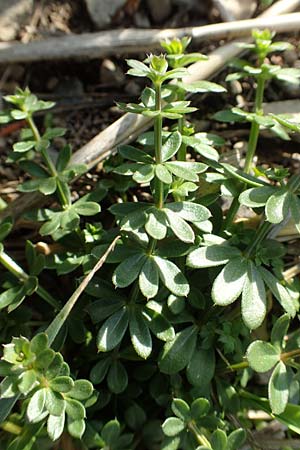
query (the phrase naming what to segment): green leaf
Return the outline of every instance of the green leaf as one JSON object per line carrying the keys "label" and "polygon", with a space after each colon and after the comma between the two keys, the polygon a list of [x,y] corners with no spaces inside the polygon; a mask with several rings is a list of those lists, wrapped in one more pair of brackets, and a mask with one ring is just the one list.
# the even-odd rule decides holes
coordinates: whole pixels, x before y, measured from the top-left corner
{"label": "green leaf", "polygon": [[120,309],[124,305],[124,301],[118,297],[116,298],[104,298],[88,305],[87,310],[91,317],[93,323],[97,323],[102,321]]}
{"label": "green leaf", "polygon": [[35,370],[31,369],[27,370],[19,375],[18,380],[18,389],[22,394],[26,395],[34,389],[39,383],[37,379],[36,373]]}
{"label": "green leaf", "polygon": [[29,422],[34,422],[41,416],[44,411],[46,399],[46,389],[39,389],[39,390],[35,392],[33,396],[31,398],[28,404],[26,413],[28,418]]}
{"label": "green leaf", "polygon": [[145,225],[145,228],[148,234],[155,239],[160,240],[165,238],[167,232],[166,217],[164,211],[160,210],[157,208],[152,208],[149,213],[147,221]]}
{"label": "green leaf", "polygon": [[175,336],[175,332],[169,321],[161,314],[160,310],[156,307],[157,303],[152,301],[147,303],[146,307],[143,312],[143,313],[149,322],[148,325],[153,334],[159,339],[163,341],[169,341],[173,340]]}
{"label": "green leaf", "polygon": [[172,402],[171,408],[174,414],[179,418],[184,421],[188,421],[190,418],[190,408],[188,404],[183,400],[179,398],[174,398]]}
{"label": "green leaf", "polygon": [[128,313],[126,307],[123,307],[106,320],[100,329],[97,336],[97,344],[98,350],[103,352],[107,352],[111,350],[117,346],[122,340],[127,328],[128,324]]}
{"label": "green leaf", "polygon": [[91,216],[95,215],[100,212],[101,208],[100,209],[100,205],[95,202],[89,201],[86,202],[81,204],[82,203],[75,203],[73,206],[74,210],[80,215],[85,216]]}
{"label": "green leaf", "polygon": [[257,372],[266,372],[273,368],[280,360],[280,352],[271,344],[267,342],[258,340],[250,344],[250,346],[248,347],[246,356],[250,366],[253,369]]}
{"label": "green leaf", "polygon": [[126,389],[128,382],[128,377],[127,372],[123,364],[120,362],[116,360],[117,361],[113,361],[108,373],[107,380],[108,386],[111,392],[115,393],[113,394],[118,394],[122,392]]}
{"label": "green leaf", "polygon": [[210,408],[210,404],[208,400],[205,398],[199,398],[195,400],[194,400],[191,406],[191,413],[192,417],[195,421],[199,421],[202,417],[206,416]]}
{"label": "green leaf", "polygon": [[165,166],[166,165],[161,164],[157,164],[155,167],[155,173],[157,178],[161,181],[166,184],[171,184],[173,179],[171,174]]}
{"label": "green leaf", "polygon": [[189,292],[189,285],[185,277],[176,265],[172,262],[166,259],[164,259],[158,256],[154,256],[153,259],[157,266],[159,272],[159,276],[163,284],[174,294],[180,296],[187,296]]}
{"label": "green leaf", "polygon": [[48,337],[46,333],[39,333],[33,337],[30,342],[30,349],[32,352],[37,354],[46,349],[48,345]]}
{"label": "green leaf", "polygon": [[144,359],[146,359],[150,356],[152,349],[152,341],[147,322],[138,308],[135,308],[130,315],[129,324],[129,328],[131,337],[131,341],[134,348],[138,355]]}
{"label": "green leaf", "polygon": [[11,220],[12,219],[8,218],[4,220],[3,220],[1,224],[0,225],[0,242],[2,242],[9,233],[11,230],[13,225]]}
{"label": "green leaf", "polygon": [[184,83],[180,82],[177,84],[187,92],[196,93],[212,92],[217,93],[219,93],[226,92],[227,91],[224,87],[219,84],[204,80],[200,80],[202,81],[197,81],[189,83]]}
{"label": "green leaf", "polygon": [[13,147],[14,151],[17,152],[21,153],[26,152],[30,150],[35,146],[36,142],[34,141],[22,141],[24,142],[19,142],[14,144]]}
{"label": "green leaf", "polygon": [[189,382],[194,386],[202,387],[208,385],[211,381],[214,375],[215,371],[215,354],[213,348],[207,349],[202,349],[197,346],[191,358],[186,371],[187,377]]}
{"label": "green leaf", "polygon": [[268,386],[268,393],[271,407],[273,414],[279,414],[283,413],[285,409],[288,402],[289,392],[289,387],[290,383],[287,371],[285,364],[281,361],[279,361],[274,370],[270,378]]}
{"label": "green leaf", "polygon": [[77,400],[85,400],[91,397],[91,396],[93,392],[93,386],[91,382],[87,380],[81,379],[79,379],[74,381],[74,385],[73,389],[69,392],[68,393],[68,397],[71,397]]}
{"label": "green leaf", "polygon": [[83,405],[78,400],[66,398],[66,412],[69,417],[74,420],[77,420],[84,419],[86,414],[85,413],[85,409]]}
{"label": "green leaf", "polygon": [[112,446],[110,445],[115,445],[119,437],[121,431],[119,422],[115,419],[110,421],[106,423],[104,427],[102,428],[101,435],[107,445]]}
{"label": "green leaf", "polygon": [[185,428],[185,424],[184,423],[181,419],[173,417],[168,417],[165,421],[162,426],[162,429],[165,435],[171,437],[175,436],[181,432]]}
{"label": "green leaf", "polygon": [[56,441],[62,434],[64,429],[65,417],[65,413],[61,414],[63,415],[57,416],[50,415],[47,422],[47,431],[49,436],[52,441]]}
{"label": "green leaf", "polygon": [[257,188],[252,188],[248,189],[240,194],[239,198],[239,202],[244,205],[250,207],[254,208],[264,206],[270,197],[274,194],[275,190],[275,188],[270,186],[265,186]]}
{"label": "green leaf", "polygon": [[134,172],[133,179],[135,181],[138,183],[146,183],[150,182],[153,178],[155,173],[154,169],[154,165],[149,165],[151,164],[147,165],[142,165]]}
{"label": "green leaf", "polygon": [[212,447],[214,450],[228,450],[227,445],[227,437],[226,433],[222,430],[220,429],[218,429],[214,431],[211,437],[211,441]]}
{"label": "green leaf", "polygon": [[177,131],[170,134],[165,142],[162,146],[161,152],[162,158],[162,162],[164,162],[168,160],[177,153],[181,145],[182,139],[181,134]]}
{"label": "green leaf", "polygon": [[132,146],[128,145],[123,145],[118,148],[120,154],[125,158],[131,161],[140,162],[147,164],[151,164],[154,162],[152,157],[143,151]]}
{"label": "green leaf", "polygon": [[290,192],[285,189],[280,189],[272,195],[267,201],[265,209],[266,217],[269,222],[276,224],[282,222],[287,216],[289,209],[289,204]]}
{"label": "green leaf", "polygon": [[60,151],[58,155],[58,158],[56,164],[57,171],[60,172],[64,170],[67,166],[71,158],[72,153],[71,148],[69,145],[65,145]]}
{"label": "green leaf", "polygon": [[290,318],[288,314],[283,315],[277,319],[272,329],[271,336],[271,343],[280,351],[285,345],[284,339],[287,333],[290,323]]}
{"label": "green leaf", "polygon": [[172,341],[168,341],[164,346],[159,362],[159,367],[162,372],[168,374],[172,374],[176,373],[185,368],[190,361],[196,344],[197,336],[197,328],[194,326],[190,326],[181,331],[177,333]]}
{"label": "green leaf", "polygon": [[60,393],[54,391],[47,387],[46,392],[46,401],[45,406],[50,415],[58,416],[62,414],[63,411],[64,413],[65,407],[65,401],[63,397]]}
{"label": "green leaf", "polygon": [[266,305],[266,293],[263,280],[260,273],[252,262],[253,261],[248,262],[247,276],[246,276],[242,294],[242,300],[241,304],[242,314],[243,320],[248,328],[252,330],[258,328],[262,323],[265,317],[267,308]]}
{"label": "green leaf", "polygon": [[246,439],[246,432],[245,430],[240,428],[240,429],[235,430],[228,436],[227,445],[227,449],[225,450],[236,450],[240,448],[244,443]]}
{"label": "green leaf", "polygon": [[159,285],[159,278],[158,269],[156,265],[151,256],[149,256],[143,266],[140,273],[139,278],[139,286],[142,293],[147,299],[155,297],[158,291]]}
{"label": "green leaf", "polygon": [[72,379],[72,378],[65,376],[59,376],[61,377],[57,377],[50,382],[50,386],[52,390],[63,393],[67,393],[68,392],[74,387],[74,383]]}
{"label": "green leaf", "polygon": [[264,281],[274,296],[278,301],[286,312],[293,318],[296,314],[296,309],[293,298],[291,296],[288,291],[279,281],[274,275],[263,267],[259,267],[258,269]]}
{"label": "green leaf", "polygon": [[193,243],[195,238],[195,236],[193,230],[188,223],[177,214],[172,211],[165,208],[164,211],[167,217],[169,225],[173,232],[181,241],[189,243]]}
{"label": "green leaf", "polygon": [[81,439],[82,435],[83,436],[85,429],[85,421],[83,420],[74,420],[74,421],[69,419],[68,422],[68,431],[70,435],[77,439]]}
{"label": "green leaf", "polygon": [[[300,233],[300,199],[295,195],[290,195],[290,199],[289,203],[290,211],[292,218],[299,233]],[[1,241],[1,237],[0,239]]]}
{"label": "green leaf", "polygon": [[92,369],[90,373],[90,378],[93,384],[98,384],[102,382],[106,375],[111,364],[111,359],[112,358],[106,357],[102,359],[92,368]]}
{"label": "green leaf", "polygon": [[232,247],[226,243],[222,244],[205,247],[201,247],[193,251],[188,255],[186,263],[189,267],[198,268],[205,268],[217,266],[226,264],[230,260],[234,259],[240,256],[241,254],[240,250],[235,247]]}
{"label": "green leaf", "polygon": [[183,219],[193,223],[197,223],[199,222],[206,221],[211,215],[210,211],[202,205],[195,203],[186,201],[180,202],[169,203],[165,205],[165,208],[170,210],[179,215]]}
{"label": "green leaf", "polygon": [[165,163],[165,167],[172,173],[176,176],[180,178],[184,179],[188,181],[196,182],[200,179],[199,178],[197,174],[203,172],[207,169],[206,165],[202,163],[192,162],[173,161],[171,162],[167,162]]}
{"label": "green leaf", "polygon": [[240,295],[243,289],[247,273],[247,263],[244,259],[240,258],[234,258],[225,266],[215,280],[213,284],[212,291],[212,298],[215,303],[220,306],[225,306],[230,304],[234,302]]}
{"label": "green leaf", "polygon": [[133,283],[139,275],[140,271],[146,260],[146,255],[143,253],[137,253],[126,259],[118,266],[114,272],[112,280],[115,285],[120,288],[126,287]]}

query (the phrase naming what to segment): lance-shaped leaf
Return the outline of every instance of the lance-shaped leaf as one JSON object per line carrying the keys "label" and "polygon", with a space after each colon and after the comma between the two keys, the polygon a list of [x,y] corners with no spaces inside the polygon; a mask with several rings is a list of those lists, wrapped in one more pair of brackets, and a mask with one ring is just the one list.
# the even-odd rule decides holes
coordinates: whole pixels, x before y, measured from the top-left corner
{"label": "lance-shaped leaf", "polygon": [[142,293],[147,299],[155,297],[158,291],[159,285],[159,275],[157,266],[153,260],[153,259],[150,255],[146,260],[140,272],[139,279],[139,286]]}
{"label": "lance-shaped leaf", "polygon": [[299,233],[300,233],[300,200],[298,196],[294,195],[291,194],[290,196],[289,203],[290,211],[292,218]]}
{"label": "lance-shaped leaf", "polygon": [[117,346],[121,341],[126,331],[128,324],[128,315],[127,308],[123,307],[106,320],[100,329],[97,336],[97,346],[100,351],[107,352],[111,350]]}
{"label": "lance-shaped leaf", "polygon": [[205,268],[217,266],[226,264],[230,260],[234,259],[241,256],[240,250],[235,247],[232,247],[225,242],[224,244],[214,245],[199,248],[194,250],[188,255],[186,264],[190,267],[197,268]]}
{"label": "lance-shaped leaf", "polygon": [[259,272],[251,260],[250,262],[249,260],[248,265],[247,273],[243,289],[241,307],[243,320],[248,328],[252,330],[258,328],[262,323],[265,317],[266,313],[266,293],[263,280]]}
{"label": "lance-shaped leaf", "polygon": [[152,157],[143,151],[132,146],[128,145],[123,145],[118,148],[120,154],[125,158],[131,161],[139,162],[147,164],[153,164],[154,162]]}
{"label": "lance-shaped leaf", "polygon": [[165,238],[167,231],[167,224],[165,212],[157,208],[151,208],[153,209],[149,210],[147,221],[145,225],[145,228],[148,234],[155,239],[160,240]]}
{"label": "lance-shaped leaf", "polygon": [[188,181],[196,182],[200,179],[199,178],[197,174],[203,172],[208,168],[204,163],[191,162],[173,161],[171,162],[166,162],[165,165],[169,171],[178,177],[184,179]]}
{"label": "lance-shaped leaf", "polygon": [[185,368],[190,361],[196,344],[197,336],[197,328],[194,326],[190,326],[176,334],[174,340],[166,342],[162,353],[160,357],[159,364],[160,370],[164,373],[168,374],[172,374],[176,373]]}
{"label": "lance-shaped leaf", "polygon": [[164,162],[168,160],[177,153],[181,145],[182,140],[181,135],[178,131],[177,131],[170,134],[163,145],[162,146],[161,152],[162,156],[162,161]]}
{"label": "lance-shaped leaf", "polygon": [[215,280],[213,284],[212,291],[212,298],[215,303],[220,306],[225,306],[230,304],[234,302],[240,295],[243,289],[247,273],[247,264],[245,260],[241,258],[234,258],[225,266]]}
{"label": "lance-shaped leaf", "polygon": [[115,394],[119,394],[125,390],[128,384],[128,377],[127,372],[124,366],[120,361],[117,360],[112,363],[108,373],[107,380],[108,386],[111,392]]}
{"label": "lance-shaped leaf", "polygon": [[129,286],[139,275],[141,269],[146,259],[146,255],[143,253],[136,253],[136,254],[126,259],[118,266],[114,272],[112,280],[116,286],[121,288]]}
{"label": "lance-shaped leaf", "polygon": [[246,356],[250,366],[253,369],[257,372],[266,372],[273,368],[280,360],[280,351],[271,344],[265,341],[257,340],[250,344],[247,350]]}
{"label": "lance-shaped leaf", "polygon": [[159,272],[159,276],[164,285],[170,290],[173,294],[181,296],[187,296],[189,292],[189,285],[185,277],[178,267],[172,262],[166,259],[164,259],[159,256],[154,256],[153,258],[157,266]]}
{"label": "lance-shaped leaf", "polygon": [[172,176],[171,174],[165,166],[166,165],[161,164],[157,164],[155,167],[155,173],[158,179],[164,183],[167,184],[171,184],[172,182]]}
{"label": "lance-shaped leaf", "polygon": [[265,209],[266,215],[267,220],[272,223],[276,224],[282,222],[287,216],[289,209],[289,204],[290,194],[288,190],[284,189],[280,189],[272,195],[267,201]]}
{"label": "lance-shaped leaf", "polygon": [[263,267],[261,265],[258,269],[265,283],[286,312],[293,318],[296,314],[297,310],[295,305],[294,300],[291,296],[288,291],[279,281],[273,274]]}
{"label": "lance-shaped leaf", "polygon": [[163,341],[172,341],[175,337],[175,333],[174,329],[168,320],[164,316],[161,312],[160,305],[153,301],[149,301],[143,311],[144,315],[148,321],[148,325],[153,334],[159,339]]}
{"label": "lance-shaped leaf", "polygon": [[133,346],[138,355],[142,357],[143,359],[147,359],[151,353],[152,349],[152,341],[150,332],[148,327],[148,323],[138,308],[136,308],[130,312],[129,326],[131,341]]}
{"label": "lance-shaped leaf", "polygon": [[193,223],[198,222],[206,221],[211,215],[210,211],[204,206],[199,204],[186,201],[182,201],[184,202],[179,202],[169,203],[165,205],[165,209],[168,209],[179,215],[183,219]]}
{"label": "lance-shaped leaf", "polygon": [[165,213],[167,217],[169,224],[169,225],[173,232],[181,241],[185,242],[190,243],[194,242],[195,236],[193,230],[188,223],[177,214],[172,211],[165,208]]}
{"label": "lance-shaped leaf", "polygon": [[290,318],[288,314],[283,315],[277,319],[272,329],[271,336],[271,341],[272,345],[278,349],[278,351],[282,351],[280,350],[285,347],[285,337],[287,333],[290,323]]}
{"label": "lance-shaped leaf", "polygon": [[215,354],[213,348],[205,349],[201,349],[198,344],[194,352],[192,357],[187,367],[186,373],[188,380],[192,385],[201,387],[209,384],[213,377],[215,372]]}
{"label": "lance-shaped leaf", "polygon": [[226,92],[225,88],[219,84],[204,80],[200,80],[202,81],[197,81],[189,83],[178,82],[178,85],[186,91],[186,92],[197,93],[212,92],[217,93]]}
{"label": "lance-shaped leaf", "polygon": [[288,402],[290,381],[285,364],[281,361],[279,361],[274,370],[270,378],[268,386],[268,394],[271,407],[273,414],[279,414],[283,413],[285,409]]}

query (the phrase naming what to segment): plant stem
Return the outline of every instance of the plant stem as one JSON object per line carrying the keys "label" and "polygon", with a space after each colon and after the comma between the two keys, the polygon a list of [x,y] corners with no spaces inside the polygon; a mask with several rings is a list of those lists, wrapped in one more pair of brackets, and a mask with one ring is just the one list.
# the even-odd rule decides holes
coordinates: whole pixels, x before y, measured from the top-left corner
{"label": "plant stem", "polygon": [[[177,160],[180,161],[186,161],[186,145],[183,143],[181,143],[181,145],[178,151],[177,156]],[[181,134],[183,133],[184,119],[183,117],[182,117],[178,119],[178,130]]]}
{"label": "plant stem", "polygon": [[[3,250],[0,254],[0,263],[21,282],[26,282],[30,277],[12,258],[6,253]],[[52,306],[57,310],[60,309],[60,304],[41,286],[38,286],[36,292],[40,297]]]}
{"label": "plant stem", "polygon": [[[254,156],[256,151],[259,133],[259,124],[253,121],[251,125],[250,134],[245,164],[244,171],[246,174],[250,173]],[[263,115],[262,105],[263,101],[265,84],[265,80],[263,77],[259,77],[257,82],[257,86],[255,100],[255,108],[254,112],[259,115]]]}
{"label": "plant stem", "polygon": [[[161,83],[157,83],[154,85],[155,89],[155,108],[159,113],[154,120],[154,132],[155,154],[155,158],[156,164],[162,164],[162,117],[160,113],[161,111]],[[163,182],[156,177],[155,180],[155,195],[156,205],[160,210],[163,206],[164,202],[164,187]]]}
{"label": "plant stem", "polygon": [[246,257],[250,257],[255,249],[258,245],[265,237],[266,236],[273,225],[274,224],[272,224],[268,222],[263,222],[257,232],[255,237],[253,241],[250,245],[246,251],[244,255]]}
{"label": "plant stem", "polygon": [[195,436],[197,441],[200,445],[204,445],[206,447],[210,449],[212,449],[211,445],[207,438],[201,432],[197,426],[194,422],[195,421],[192,421],[188,423],[188,428],[193,432]]}
{"label": "plant stem", "polygon": [[[67,198],[64,192],[62,187],[61,182],[58,178],[58,174],[55,166],[51,158],[50,157],[46,148],[42,147],[41,149],[41,153],[45,163],[47,166],[50,173],[52,177],[56,177],[57,179],[57,183],[58,195],[61,205],[63,209],[67,209],[70,205],[70,201]],[[41,137],[38,128],[37,128],[33,119],[32,116],[28,116],[27,121],[33,133],[35,139],[37,143],[41,141]]]}
{"label": "plant stem", "polygon": [[[259,134],[259,124],[253,121],[251,125],[250,133],[245,163],[244,170],[245,173],[249,174],[251,170],[254,156],[256,151]],[[263,114],[262,106],[264,94],[265,82],[264,78],[259,77],[257,82],[257,86],[255,98],[255,102],[254,113],[261,115]],[[224,222],[224,229],[228,229],[228,228],[232,223],[239,208],[239,201],[238,197],[235,197],[228,211],[226,218]],[[246,189],[247,185],[242,183],[241,187],[240,192],[242,192]]]}

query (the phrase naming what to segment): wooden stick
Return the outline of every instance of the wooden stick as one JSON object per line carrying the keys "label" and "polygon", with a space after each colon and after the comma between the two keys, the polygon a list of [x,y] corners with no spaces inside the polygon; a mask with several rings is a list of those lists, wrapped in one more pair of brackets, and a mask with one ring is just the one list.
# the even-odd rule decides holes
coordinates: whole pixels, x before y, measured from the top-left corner
{"label": "wooden stick", "polygon": [[69,35],[62,37],[31,42],[27,44],[21,43],[0,43],[0,64],[66,59],[99,58],[107,55],[136,53],[140,51],[152,51],[160,47],[160,42],[168,38],[191,36],[195,44],[207,39],[212,40],[245,36],[254,28],[268,28],[278,32],[297,31],[300,27],[300,12],[276,17],[261,17],[253,19],[207,25],[203,26],[161,30],[157,29],[121,29],[76,35]]}
{"label": "wooden stick", "polygon": [[[132,141],[143,131],[150,127],[152,120],[143,116],[127,113],[112,124],[73,154],[71,163],[87,164],[89,169],[113,153],[118,145]],[[193,64],[189,68],[190,75],[187,81],[193,81],[211,78],[214,75],[220,70],[234,57],[238,56],[243,50],[236,46],[236,42],[232,42],[221,47],[210,54],[208,61],[204,61]],[[44,204],[50,199],[38,193],[24,194],[14,201],[0,213],[0,221],[7,216],[11,216],[15,219],[31,208]],[[263,14],[268,14],[272,15],[275,6],[280,13],[288,12],[300,5],[300,0],[281,0],[271,7]]]}

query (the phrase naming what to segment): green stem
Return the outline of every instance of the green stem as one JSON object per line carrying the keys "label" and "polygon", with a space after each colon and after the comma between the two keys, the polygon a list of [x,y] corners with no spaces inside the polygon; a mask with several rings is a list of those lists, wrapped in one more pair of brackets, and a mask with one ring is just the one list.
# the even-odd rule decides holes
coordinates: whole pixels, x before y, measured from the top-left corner
{"label": "green stem", "polygon": [[[245,173],[249,174],[251,171],[254,156],[257,148],[257,144],[259,135],[259,124],[253,121],[251,125],[250,133],[245,163],[244,170]],[[264,78],[259,77],[257,82],[257,86],[255,98],[255,103],[254,112],[257,114],[262,115],[263,111],[262,107],[264,94],[265,82]],[[224,229],[228,229],[228,228],[232,223],[234,219],[239,208],[239,202],[238,197],[235,197],[228,211],[226,218],[224,222]],[[242,183],[241,187],[240,192],[242,192],[246,189],[247,185]]]}
{"label": "green stem", "polygon": [[[186,145],[183,143],[181,143],[181,145],[178,151],[177,156],[177,160],[180,161],[186,161]],[[183,117],[182,117],[178,119],[178,130],[181,134],[183,133],[184,119]]]}
{"label": "green stem", "polygon": [[[8,254],[3,251],[0,254],[0,263],[21,282],[25,282],[28,280],[29,276]],[[41,286],[38,286],[36,292],[40,297],[56,309],[56,310],[60,308],[60,304]]]}
{"label": "green stem", "polygon": [[[46,149],[42,147],[41,149],[41,153],[45,163],[51,175],[52,176],[57,178],[57,183],[58,195],[61,205],[63,209],[67,209],[70,205],[70,203],[65,194],[62,187],[61,182],[58,178],[58,174],[55,166],[51,158],[48,153],[47,149]],[[27,117],[27,121],[33,133],[35,139],[37,143],[40,142],[41,138],[39,131],[31,115]]]}
{"label": "green stem", "polygon": [[201,432],[197,426],[193,421],[192,421],[188,423],[188,428],[192,431],[195,436],[197,441],[200,445],[204,445],[206,447],[210,449],[212,449],[211,445],[207,438]]}
{"label": "green stem", "polygon": [[[156,164],[162,164],[162,117],[160,113],[161,111],[161,83],[157,83],[154,85],[155,89],[155,108],[159,113],[154,120],[154,131],[155,153],[155,158]],[[156,205],[160,210],[163,206],[164,202],[164,187],[163,182],[156,177],[155,180],[155,191]]]}
{"label": "green stem", "polygon": [[[256,122],[252,122],[251,126],[248,146],[244,170],[245,173],[250,173],[252,166],[254,156],[256,151],[259,133],[259,126]],[[256,114],[263,115],[263,111],[262,107],[264,94],[265,83],[265,79],[263,77],[259,77],[257,82],[257,86],[255,100],[255,109],[254,111]]]}
{"label": "green stem", "polygon": [[255,237],[253,241],[244,254],[245,257],[250,257],[255,249],[266,236],[270,230],[273,225],[274,224],[272,224],[268,222],[263,222],[257,232]]}

